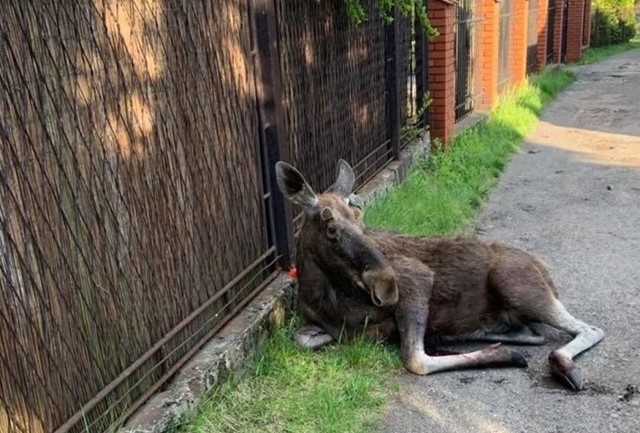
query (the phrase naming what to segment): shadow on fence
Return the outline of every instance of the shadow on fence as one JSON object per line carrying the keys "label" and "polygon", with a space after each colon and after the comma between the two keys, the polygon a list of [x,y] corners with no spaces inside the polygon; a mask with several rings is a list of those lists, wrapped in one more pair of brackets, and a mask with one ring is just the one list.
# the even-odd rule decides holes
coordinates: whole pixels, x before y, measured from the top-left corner
{"label": "shadow on fence", "polygon": [[[179,0],[122,0],[65,2],[13,0],[3,9],[0,84],[3,96],[0,107],[0,428],[2,432],[105,431],[161,386],[188,357],[275,275],[278,256],[274,241],[272,213],[272,193],[267,176],[254,57],[256,36],[251,23],[254,0],[226,0],[214,3]],[[308,174],[317,189],[329,187],[338,157],[356,164],[363,180],[394,158],[390,148],[384,25],[369,4],[372,19],[358,28],[349,25],[341,4],[281,1],[276,3],[283,90],[282,98],[290,160]],[[399,79],[403,119],[410,118],[422,96],[415,90],[414,27],[408,24],[399,58],[408,65]]]}

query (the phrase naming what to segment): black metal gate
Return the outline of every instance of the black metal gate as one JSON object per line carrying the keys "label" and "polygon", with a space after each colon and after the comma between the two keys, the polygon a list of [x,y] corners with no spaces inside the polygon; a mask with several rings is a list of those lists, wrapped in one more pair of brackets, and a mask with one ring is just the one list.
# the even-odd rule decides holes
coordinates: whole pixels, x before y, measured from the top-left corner
{"label": "black metal gate", "polygon": [[509,83],[511,76],[510,60],[511,42],[511,19],[514,14],[512,4],[512,0],[502,0],[500,4],[499,31],[499,59],[498,82],[498,92],[502,92]]}
{"label": "black metal gate", "polygon": [[556,0],[549,0],[547,15],[548,13],[547,24],[547,42],[546,59],[546,63],[551,63],[554,55],[555,28],[556,6]]}
{"label": "black metal gate", "polygon": [[473,60],[472,55],[474,46],[473,39],[474,23],[473,0],[460,0],[457,7],[455,30],[455,83],[456,88],[455,101],[455,120],[458,121],[465,117],[473,111]]}
{"label": "black metal gate", "polygon": [[528,24],[527,47],[527,73],[533,73],[537,68],[538,31],[538,0],[528,0]]}

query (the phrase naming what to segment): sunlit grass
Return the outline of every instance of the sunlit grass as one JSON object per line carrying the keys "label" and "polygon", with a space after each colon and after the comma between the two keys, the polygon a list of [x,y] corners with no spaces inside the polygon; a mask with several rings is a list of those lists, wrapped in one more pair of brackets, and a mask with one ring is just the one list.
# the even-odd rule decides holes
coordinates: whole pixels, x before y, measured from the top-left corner
{"label": "sunlit grass", "polygon": [[586,50],[585,51],[579,64],[590,64],[604,59],[613,55],[633,49],[640,49],[640,35],[637,35],[628,42],[614,45],[599,47],[591,47]]}
{"label": "sunlit grass", "polygon": [[380,420],[382,407],[389,392],[397,388],[390,375],[402,367],[394,349],[366,340],[358,340],[348,344],[334,345],[315,352],[300,348],[293,341],[291,334],[295,324],[295,320],[270,339],[264,352],[259,358],[251,376],[235,384],[228,385],[219,390],[201,409],[199,415],[178,430],[192,433],[241,432],[369,432]]}
{"label": "sunlit grass", "polygon": [[515,92],[503,99],[486,121],[459,134],[453,141],[446,152],[434,151],[428,160],[420,162],[404,183],[392,190],[390,194],[374,203],[366,212],[366,221],[369,225],[414,234],[451,234],[461,231],[474,216],[478,207],[486,196],[507,163],[510,155],[520,144],[525,136],[535,125],[544,107],[557,93],[575,80],[575,76],[567,70],[554,68],[534,77]]}

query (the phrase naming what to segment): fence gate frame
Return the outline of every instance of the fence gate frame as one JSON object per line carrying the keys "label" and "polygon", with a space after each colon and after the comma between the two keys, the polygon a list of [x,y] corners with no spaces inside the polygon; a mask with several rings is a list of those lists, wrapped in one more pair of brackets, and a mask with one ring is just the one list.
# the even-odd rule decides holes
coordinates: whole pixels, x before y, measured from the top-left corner
{"label": "fence gate frame", "polygon": [[285,143],[286,129],[283,112],[282,87],[276,15],[276,0],[248,0],[252,33],[252,49],[255,54],[254,59],[255,74],[254,74],[260,133],[259,140],[264,189],[265,216],[268,229],[270,244],[275,245],[279,266],[285,270],[292,262],[294,246],[292,207],[277,186],[275,165],[279,160],[289,161],[288,147]]}
{"label": "fence gate frame", "polygon": [[568,25],[568,0],[562,0],[562,38],[561,47],[560,62],[565,62],[566,55],[567,51]]}
{"label": "fence gate frame", "polygon": [[460,0],[456,6],[456,16],[454,25],[455,91],[455,101],[454,103],[455,123],[463,119],[474,111],[474,77],[476,40],[475,39],[476,23],[484,19],[475,15],[475,0]]}

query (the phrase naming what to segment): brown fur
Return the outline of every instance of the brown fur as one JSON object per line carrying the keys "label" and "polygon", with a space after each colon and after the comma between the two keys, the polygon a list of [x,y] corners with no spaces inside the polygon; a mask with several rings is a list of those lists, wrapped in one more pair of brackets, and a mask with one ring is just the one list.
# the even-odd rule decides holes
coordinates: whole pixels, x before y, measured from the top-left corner
{"label": "brown fur", "polygon": [[[512,307],[515,314],[510,319],[525,322],[535,320],[536,312],[543,308],[549,296],[556,296],[556,291],[545,267],[540,261],[523,251],[496,243],[487,243],[474,238],[458,237],[412,237],[366,229],[365,233],[388,260],[395,273],[399,298],[416,305],[428,299],[427,337],[432,341],[442,336],[463,336],[479,330],[491,330],[503,327],[501,312]],[[317,236],[317,231],[306,229],[309,222],[305,221],[297,242],[297,262],[300,285],[299,309],[307,319],[329,331],[335,339],[360,335],[366,322],[371,328],[386,322],[381,337],[397,337],[393,318],[396,307],[377,307],[371,304],[368,296],[359,288],[352,285],[336,290],[319,270],[307,245],[313,244],[315,248],[333,248],[328,241]],[[329,196],[322,196],[321,204],[337,209],[346,217],[357,219],[357,214],[349,209],[342,200]]]}
{"label": "brown fur", "polygon": [[[523,366],[527,364],[518,352],[494,346],[462,356],[428,357],[424,350],[424,343],[454,337],[541,344],[544,338],[532,332],[528,325],[535,323],[546,323],[571,333],[575,338],[570,344],[551,353],[550,359],[553,372],[574,389],[582,388],[582,374],[575,366],[571,358],[602,340],[602,331],[576,319],[567,312],[557,299],[557,292],[548,271],[541,261],[520,249],[467,237],[441,237],[409,236],[366,229],[360,211],[348,206],[348,195],[353,182],[353,174],[347,164],[342,162],[335,192],[315,195],[299,173],[290,166],[279,166],[279,186],[286,196],[303,207],[306,214],[296,246],[299,285],[298,311],[308,321],[325,331],[335,340],[348,339],[359,335],[400,341],[404,362],[409,370],[420,375],[448,369],[506,364]],[[302,343],[310,347],[316,346],[311,338]]]}

